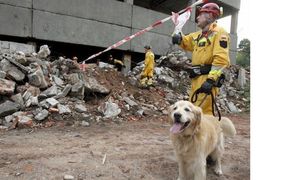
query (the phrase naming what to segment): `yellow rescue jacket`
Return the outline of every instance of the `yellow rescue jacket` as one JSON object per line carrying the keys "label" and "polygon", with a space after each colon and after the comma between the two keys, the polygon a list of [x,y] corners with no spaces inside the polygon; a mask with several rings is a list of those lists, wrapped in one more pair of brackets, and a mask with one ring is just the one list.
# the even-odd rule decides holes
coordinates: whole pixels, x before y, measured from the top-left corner
{"label": "yellow rescue jacket", "polygon": [[114,59],[114,64],[116,65],[117,64],[121,64],[119,65],[124,66],[124,63],[120,60]]}
{"label": "yellow rescue jacket", "polygon": [[230,65],[229,52],[230,38],[227,32],[223,28],[219,27],[215,22],[210,25],[209,31],[208,38],[202,36],[202,31],[195,32],[184,36],[182,41],[180,45],[184,50],[192,51],[192,65],[210,64],[214,66],[222,67],[226,67]]}
{"label": "yellow rescue jacket", "polygon": [[152,51],[148,51],[145,55],[145,60],[144,62],[145,66],[141,75],[141,76],[146,77],[153,77],[154,66],[155,64],[154,57],[155,57]]}
{"label": "yellow rescue jacket", "polygon": [[[220,69],[223,67],[228,67],[230,64],[229,56],[229,52],[230,38],[227,32],[222,28],[218,27],[216,23],[212,23],[210,26],[209,31],[207,38],[203,35],[201,30],[197,32],[192,33],[182,37],[182,41],[180,45],[183,49],[187,50],[192,52],[192,65],[212,65],[212,69],[208,75],[201,75],[196,77],[192,79],[190,98],[195,91],[200,88],[203,83],[209,78],[216,80],[221,73]],[[211,100],[207,100],[205,104],[202,108],[204,113],[208,114],[212,114]],[[193,104],[199,105],[203,98],[205,94],[200,94],[196,103]],[[213,88],[212,92],[215,97],[218,92],[218,88]]]}

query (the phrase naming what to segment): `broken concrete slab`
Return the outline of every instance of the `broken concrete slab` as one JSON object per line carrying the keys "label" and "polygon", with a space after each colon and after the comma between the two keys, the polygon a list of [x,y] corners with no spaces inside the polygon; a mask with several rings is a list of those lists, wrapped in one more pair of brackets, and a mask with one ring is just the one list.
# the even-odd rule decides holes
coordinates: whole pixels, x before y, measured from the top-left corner
{"label": "broken concrete slab", "polygon": [[58,104],[57,107],[59,111],[59,114],[67,114],[71,113],[71,111],[69,107],[70,106]]}
{"label": "broken concrete slab", "polygon": [[5,73],[6,71],[6,77],[7,77],[15,81],[21,81],[25,78],[25,74],[21,71],[15,66],[10,63],[10,62],[5,59],[3,59],[0,64],[0,70],[4,71]]}
{"label": "broken concrete slab", "polygon": [[110,90],[106,88],[106,87],[102,85],[93,77],[85,77],[85,85],[86,91],[93,92],[95,92],[105,94],[109,94]]}
{"label": "broken concrete slab", "polygon": [[6,76],[6,72],[5,71],[1,71],[0,69],[0,78],[3,78],[3,80]]}
{"label": "broken concrete slab", "polygon": [[64,91],[60,92],[57,96],[54,97],[57,98],[62,98],[66,96],[67,96],[67,94],[71,91],[72,85],[68,84],[67,84],[63,90]]}
{"label": "broken concrete slab", "polygon": [[134,101],[132,100],[128,97],[124,97],[123,100],[128,104],[131,106],[138,106],[138,104]]}
{"label": "broken concrete slab", "polygon": [[50,87],[41,93],[42,94],[48,97],[52,97],[57,95],[58,91],[58,89],[56,85],[54,85]]}
{"label": "broken concrete slab", "polygon": [[21,94],[22,93],[17,93],[19,94],[16,94],[12,96],[11,95],[11,100],[15,101],[14,102],[19,104],[21,108],[22,109],[23,109],[25,105],[24,102],[23,98]]}
{"label": "broken concrete slab", "polygon": [[87,112],[87,108],[84,106],[80,104],[76,104],[75,106],[75,110],[80,113]]}
{"label": "broken concrete slab", "polygon": [[21,63],[19,64],[25,65],[27,62],[27,60],[24,52],[20,51],[17,51],[15,55],[16,62]]}
{"label": "broken concrete slab", "polygon": [[67,78],[68,83],[71,84],[75,84],[79,82],[80,80],[78,73],[71,73],[73,74],[69,74]]}
{"label": "broken concrete slab", "polygon": [[31,101],[31,105],[35,106],[39,105],[38,96],[31,96],[30,101]]}
{"label": "broken concrete slab", "polygon": [[20,109],[20,105],[14,102],[10,101],[6,100],[8,101],[3,102],[5,103],[0,104],[0,117],[3,117],[11,114],[19,110]]}
{"label": "broken concrete slab", "polygon": [[53,107],[59,104],[59,100],[58,102],[55,98],[50,98],[46,99],[46,102],[50,104],[51,107]]}
{"label": "broken concrete slab", "polygon": [[32,73],[28,74],[28,79],[30,84],[40,88],[46,88],[48,87],[48,83],[45,78],[44,74],[41,67],[36,63],[33,63],[29,65],[32,67],[33,71]]}
{"label": "broken concrete slab", "polygon": [[52,77],[55,84],[61,87],[62,87],[64,83],[63,80],[58,77],[54,75]]}
{"label": "broken concrete slab", "polygon": [[244,89],[246,84],[246,72],[244,68],[240,68],[239,70],[238,77],[238,83],[241,89]]}
{"label": "broken concrete slab", "polygon": [[39,121],[41,121],[48,117],[49,113],[49,111],[45,109],[41,111],[34,117],[34,118]]}
{"label": "broken concrete slab", "polygon": [[16,117],[18,122],[18,126],[21,127],[31,127],[33,126],[33,122],[32,118],[28,117],[29,116],[21,115],[23,116],[18,116]]}
{"label": "broken concrete slab", "polygon": [[100,106],[102,107],[99,107],[99,111],[102,111],[103,109],[104,118],[110,118],[118,116],[121,112],[121,110],[117,104],[112,102],[108,102],[110,101],[106,102],[104,102],[106,103]]}
{"label": "broken concrete slab", "polygon": [[232,113],[238,113],[239,112],[236,106],[235,106],[233,102],[228,102],[227,105],[229,109]]}
{"label": "broken concrete slab", "polygon": [[83,121],[82,120],[81,125],[85,127],[89,127],[90,125],[90,123],[86,121]]}
{"label": "broken concrete slab", "polygon": [[13,115],[7,115],[9,116],[5,116],[5,118],[4,118],[7,124],[8,123],[9,123],[13,121],[14,117]]}
{"label": "broken concrete slab", "polygon": [[49,47],[48,49],[48,45],[44,45],[40,46],[40,49],[38,53],[37,54],[39,58],[47,58],[50,54],[51,53]]}
{"label": "broken concrete slab", "polygon": [[8,80],[1,78],[0,79],[0,94],[3,95],[9,95],[14,93],[15,89],[15,85],[17,84],[13,81]]}
{"label": "broken concrete slab", "polygon": [[27,91],[28,92],[33,96],[37,96],[41,94],[41,90],[37,87],[29,85],[28,84],[26,92]]}
{"label": "broken concrete slab", "polygon": [[39,106],[45,108],[45,109],[49,109],[51,105],[45,100],[44,100],[40,102],[39,101]]}
{"label": "broken concrete slab", "polygon": [[27,102],[30,98],[32,95],[29,91],[25,91],[23,95],[22,95],[24,102]]}
{"label": "broken concrete slab", "polygon": [[84,84],[82,81],[79,81],[79,82],[75,84],[72,86],[70,95],[73,97],[75,97],[82,100],[83,98],[84,100],[84,93],[85,89]]}

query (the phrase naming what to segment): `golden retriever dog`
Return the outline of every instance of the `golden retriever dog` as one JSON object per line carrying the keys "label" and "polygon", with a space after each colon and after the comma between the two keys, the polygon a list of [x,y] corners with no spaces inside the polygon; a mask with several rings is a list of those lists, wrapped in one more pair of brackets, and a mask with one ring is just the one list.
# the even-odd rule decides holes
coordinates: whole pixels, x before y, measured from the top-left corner
{"label": "golden retriever dog", "polygon": [[232,137],[237,133],[234,126],[230,119],[223,117],[219,122],[217,117],[203,114],[201,108],[194,105],[188,101],[179,101],[170,107],[169,118],[172,126],[170,129],[171,140],[175,150],[175,154],[179,165],[179,175],[178,180],[206,180],[206,160],[209,155],[215,163],[214,170],[216,174],[221,175],[222,173],[221,164],[221,160],[224,150],[224,136]]}

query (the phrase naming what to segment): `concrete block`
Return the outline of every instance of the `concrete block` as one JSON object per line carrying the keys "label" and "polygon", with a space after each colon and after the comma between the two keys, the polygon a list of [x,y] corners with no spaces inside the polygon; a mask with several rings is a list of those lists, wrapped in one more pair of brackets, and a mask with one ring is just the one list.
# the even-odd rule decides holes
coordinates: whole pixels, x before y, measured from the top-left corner
{"label": "concrete block", "polygon": [[0,22],[1,26],[0,31],[0,35],[8,35],[22,37],[31,37],[31,9],[28,9],[19,7],[15,7],[8,5],[0,4]]}
{"label": "concrete block", "polygon": [[[33,36],[38,39],[48,40],[80,44],[98,46],[102,47],[106,47],[130,35],[130,29],[128,28],[95,21],[72,17],[34,10],[33,16]],[[129,43],[127,43],[119,47],[119,49],[126,50],[130,48]]]}
{"label": "concrete block", "polygon": [[0,78],[0,94],[3,95],[13,94],[14,92],[16,83],[13,81],[8,80]]}
{"label": "concrete block", "polygon": [[66,15],[92,20],[96,20],[101,22],[105,22],[115,24],[126,26],[131,26],[131,14],[132,6],[128,4],[113,0],[91,0],[89,1],[81,0],[33,0],[33,5],[34,9],[36,9]]}
{"label": "concrete block", "polygon": [[32,0],[0,0],[0,3],[3,4],[7,4],[9,5],[22,7],[29,8],[33,7],[32,6]]}
{"label": "concrete block", "polygon": [[25,53],[30,53],[35,52],[35,46],[31,44],[27,44],[14,42],[8,41],[0,41],[0,49],[6,49],[12,51],[21,51]]}

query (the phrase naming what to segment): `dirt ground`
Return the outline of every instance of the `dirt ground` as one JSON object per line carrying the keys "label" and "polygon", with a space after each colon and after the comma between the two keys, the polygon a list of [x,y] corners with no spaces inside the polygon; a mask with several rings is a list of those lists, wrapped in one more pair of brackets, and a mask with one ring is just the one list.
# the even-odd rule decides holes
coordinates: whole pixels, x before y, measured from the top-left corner
{"label": "dirt ground", "polygon": [[[166,120],[166,117],[149,119],[145,118],[138,121],[129,121],[118,124],[111,121],[97,124],[93,124],[89,127],[81,127],[67,126],[62,122],[57,122],[57,124],[49,128],[31,129],[18,129],[4,132],[0,132],[0,179],[19,179],[24,180],[63,179],[64,175],[71,175],[78,179],[96,179],[117,180],[132,179],[161,180],[172,180],[176,179],[178,172],[178,168],[169,136],[169,125]],[[213,173],[212,167],[208,167],[208,179],[213,180],[245,180],[250,179],[250,119],[249,114],[239,114],[237,115],[229,115],[236,127],[238,134],[235,138],[231,139],[227,138],[225,143],[226,151],[222,161],[223,175],[219,177]]]}

